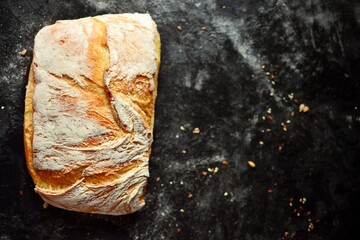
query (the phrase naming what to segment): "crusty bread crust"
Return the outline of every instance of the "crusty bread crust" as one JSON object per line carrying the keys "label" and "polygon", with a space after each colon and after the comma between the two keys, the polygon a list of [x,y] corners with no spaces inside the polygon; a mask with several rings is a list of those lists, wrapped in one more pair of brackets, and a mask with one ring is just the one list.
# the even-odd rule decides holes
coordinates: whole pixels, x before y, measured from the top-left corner
{"label": "crusty bread crust", "polygon": [[30,71],[25,101],[24,130],[25,153],[27,166],[36,186],[35,190],[48,203],[61,208],[75,211],[104,214],[119,215],[130,213],[140,209],[144,204],[144,196],[148,173],[148,162],[151,148],[154,119],[154,108],[157,91],[157,82],[160,63],[160,37],[155,24],[148,14],[118,14],[100,16],[75,20],[59,21],[42,29],[35,38],[34,56]]}

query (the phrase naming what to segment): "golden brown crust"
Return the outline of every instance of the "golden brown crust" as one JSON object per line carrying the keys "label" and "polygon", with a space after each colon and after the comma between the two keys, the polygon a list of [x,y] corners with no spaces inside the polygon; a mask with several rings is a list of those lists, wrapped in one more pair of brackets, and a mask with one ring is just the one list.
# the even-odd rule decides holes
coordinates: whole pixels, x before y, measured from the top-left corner
{"label": "golden brown crust", "polygon": [[[91,75],[82,79],[84,85],[80,87],[70,76],[64,75],[60,76],[50,73],[51,75],[59,80],[67,82],[71,87],[75,88],[83,94],[85,102],[91,105],[86,112],[86,115],[91,119],[96,119],[99,124],[112,132],[102,138],[96,137],[89,137],[80,143],[69,146],[73,148],[83,148],[91,146],[98,146],[105,138],[109,141],[113,139],[120,139],[125,137],[128,131],[118,118],[117,113],[112,105],[113,97],[110,92],[114,92],[128,97],[134,105],[135,109],[143,121],[152,131],[154,123],[154,105],[157,92],[158,76],[158,72],[160,65],[160,36],[155,27],[154,39],[156,51],[156,71],[152,80],[145,76],[139,75],[132,81],[113,81],[109,83],[110,91],[106,86],[104,79],[104,73],[109,69],[109,47],[107,44],[107,28],[103,21],[96,18],[91,18],[93,29],[87,54],[87,58],[91,67]],[[33,144],[34,132],[33,119],[35,111],[34,106],[34,93],[37,82],[34,73],[34,68],[38,67],[36,62],[33,60],[30,71],[25,101],[24,128],[24,137],[26,161],[28,169],[41,196],[45,201],[59,207],[71,210],[86,212],[112,214],[116,215],[129,213],[135,210],[131,203],[125,204],[122,210],[116,210],[116,206],[103,211],[98,206],[78,206],[79,202],[73,206],[60,200],[56,201],[56,194],[63,194],[52,192],[58,190],[65,190],[79,183],[80,179],[84,185],[94,186],[111,183],[124,176],[135,168],[147,168],[147,164],[144,166],[142,161],[133,160],[123,164],[118,164],[116,170],[112,167],[104,167],[100,172],[88,175],[84,174],[85,169],[90,165],[85,165],[73,168],[69,171],[65,170],[37,169],[34,165],[34,153]],[[144,195],[146,182],[134,182],[128,186],[126,191],[131,195],[134,189],[139,189],[141,192],[138,198],[140,203],[144,203]],[[64,103],[71,104],[77,100],[67,96],[61,96],[60,101]],[[148,158],[151,151],[151,147],[141,155]],[[56,33],[56,25],[62,23],[59,22],[53,25],[52,32]],[[61,39],[59,44],[66,44],[67,38]],[[150,90],[150,81],[154,81],[154,88]],[[108,193],[106,191],[101,191],[102,196]],[[109,188],[109,192],[114,190]]]}

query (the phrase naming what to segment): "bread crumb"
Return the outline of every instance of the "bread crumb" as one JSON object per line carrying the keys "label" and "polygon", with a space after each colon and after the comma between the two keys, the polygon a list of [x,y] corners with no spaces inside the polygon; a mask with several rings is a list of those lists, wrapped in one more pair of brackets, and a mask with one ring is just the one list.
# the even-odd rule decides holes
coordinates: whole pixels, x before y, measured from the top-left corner
{"label": "bread crumb", "polygon": [[201,26],[201,31],[204,32],[206,31],[206,27],[204,25],[202,28]]}
{"label": "bread crumb", "polygon": [[44,202],[43,205],[43,209],[46,209],[48,207],[48,203],[46,202]]}
{"label": "bread crumb", "polygon": [[222,160],[221,164],[222,162],[222,165],[228,165],[230,163],[226,160]]}
{"label": "bread crumb", "polygon": [[310,222],[307,230],[308,230],[308,232],[312,231],[314,228],[314,224]]}
{"label": "bread crumb", "polygon": [[182,28],[179,24],[177,27],[177,28],[179,32],[182,32]]}
{"label": "bread crumb", "polygon": [[207,175],[207,172],[206,171],[202,171],[202,175],[205,176]]}
{"label": "bread crumb", "polygon": [[299,112],[304,112],[304,113],[309,111],[310,110],[309,106],[307,106],[304,104],[300,104],[299,108]]}
{"label": "bread crumb", "polygon": [[256,166],[256,164],[252,161],[248,161],[247,164],[248,162],[248,166],[252,167],[250,168],[255,168]]}
{"label": "bread crumb", "polygon": [[228,196],[228,192],[224,192],[224,196]]}
{"label": "bread crumb", "polygon": [[187,197],[190,199],[193,197],[193,194],[189,193]]}
{"label": "bread crumb", "polygon": [[20,190],[19,193],[20,196],[23,196],[24,194],[22,190]]}
{"label": "bread crumb", "polygon": [[303,105],[302,103],[299,107],[299,112],[303,112],[303,111],[305,107],[304,103]]}
{"label": "bread crumb", "polygon": [[180,212],[183,213],[186,211],[184,209],[180,209]]}
{"label": "bread crumb", "polygon": [[20,52],[21,56],[25,56],[27,52],[27,50],[25,49]]}
{"label": "bread crumb", "polygon": [[181,231],[181,228],[177,228],[176,231],[178,233],[182,232]]}
{"label": "bread crumb", "polygon": [[184,126],[180,126],[180,130],[185,131],[185,130]]}
{"label": "bread crumb", "polygon": [[259,141],[260,146],[261,145],[264,145],[264,142],[263,141]]}
{"label": "bread crumb", "polygon": [[160,177],[157,177],[156,180],[156,182],[159,182],[160,181]]}
{"label": "bread crumb", "polygon": [[195,134],[199,134],[200,133],[200,129],[198,128],[194,128],[192,133]]}

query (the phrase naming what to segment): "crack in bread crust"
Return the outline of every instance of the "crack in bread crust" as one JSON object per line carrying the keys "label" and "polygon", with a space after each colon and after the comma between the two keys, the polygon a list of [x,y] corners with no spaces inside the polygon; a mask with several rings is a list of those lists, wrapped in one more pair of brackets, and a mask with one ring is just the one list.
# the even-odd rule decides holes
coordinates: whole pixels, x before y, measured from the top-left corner
{"label": "crack in bread crust", "polygon": [[152,135],[158,71],[160,64],[160,40],[156,25],[148,14],[118,14],[71,20],[59,21],[42,29],[35,38],[34,56],[30,71],[25,103],[24,136],[27,165],[30,173],[36,185],[35,189],[45,201],[55,206],[69,210],[104,214],[121,215],[136,211],[144,205],[144,195],[148,174],[148,162],[151,151]]}

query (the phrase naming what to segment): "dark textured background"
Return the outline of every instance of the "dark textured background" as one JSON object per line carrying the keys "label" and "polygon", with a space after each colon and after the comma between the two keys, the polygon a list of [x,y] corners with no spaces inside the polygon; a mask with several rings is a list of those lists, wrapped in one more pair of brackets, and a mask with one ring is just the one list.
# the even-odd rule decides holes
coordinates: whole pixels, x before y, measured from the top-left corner
{"label": "dark textured background", "polygon": [[[0,6],[0,239],[242,239],[246,240],[275,239],[355,239],[360,218],[360,105],[360,2],[353,0],[307,0],[303,1],[267,0],[150,1],[82,0],[77,1],[59,0],[2,0]],[[76,213],[50,207],[43,209],[43,202],[33,190],[34,186],[26,169],[23,148],[22,134],[24,97],[27,78],[22,75],[30,65],[34,35],[43,27],[60,19],[70,19],[107,13],[144,12],[149,11],[158,25],[162,40],[162,60],[156,109],[155,138],[150,165],[150,175],[145,208],[134,214],[116,217]],[[301,102],[311,108],[307,113],[298,113]],[[250,159],[258,165],[253,170],[246,165]],[[200,135],[191,133],[194,127],[200,128]],[[24,58],[18,53],[27,48],[28,53]],[[267,109],[271,108],[272,121],[268,119]],[[282,122],[287,125],[287,131],[283,130]],[[299,198],[307,198],[305,203],[300,202]],[[210,168],[216,168],[218,172],[212,173]],[[311,222],[315,228],[307,230]],[[226,158],[228,165],[220,164]]]}

